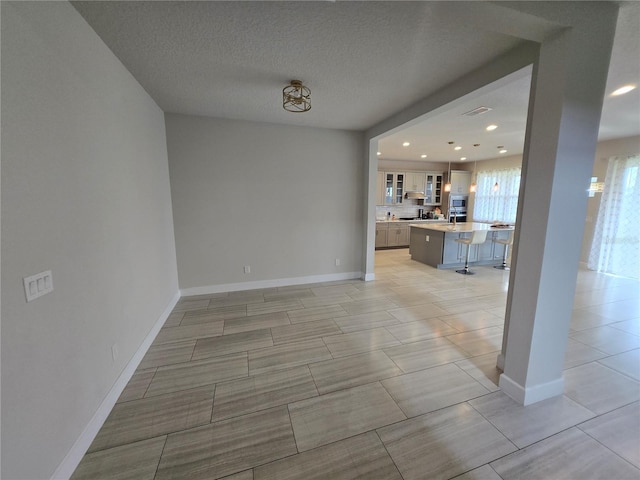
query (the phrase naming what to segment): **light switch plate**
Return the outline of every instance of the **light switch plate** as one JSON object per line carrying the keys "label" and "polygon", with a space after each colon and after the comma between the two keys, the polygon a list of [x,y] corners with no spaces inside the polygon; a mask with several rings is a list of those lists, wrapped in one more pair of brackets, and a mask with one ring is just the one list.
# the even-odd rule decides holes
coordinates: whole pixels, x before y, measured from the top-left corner
{"label": "light switch plate", "polygon": [[23,278],[26,298],[27,302],[30,302],[44,295],[53,291],[52,273],[49,269],[49,271],[42,272],[35,275]]}

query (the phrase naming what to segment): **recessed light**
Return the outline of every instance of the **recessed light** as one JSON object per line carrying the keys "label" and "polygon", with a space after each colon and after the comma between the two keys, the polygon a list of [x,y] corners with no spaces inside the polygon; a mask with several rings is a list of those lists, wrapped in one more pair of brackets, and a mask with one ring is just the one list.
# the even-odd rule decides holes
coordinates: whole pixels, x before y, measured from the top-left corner
{"label": "recessed light", "polygon": [[422,154],[421,157],[422,158],[427,158],[427,155],[426,154]]}
{"label": "recessed light", "polygon": [[410,142],[405,142],[402,144],[405,148],[406,147],[410,146]]}
{"label": "recessed light", "polygon": [[498,128],[497,125],[493,124],[486,127],[487,132],[488,131],[492,131]]}
{"label": "recessed light", "polygon": [[467,160],[467,157],[461,157],[460,160],[463,161]]}
{"label": "recessed light", "polygon": [[377,156],[380,156],[381,154],[382,153],[378,151],[377,154]]}
{"label": "recessed light", "polygon": [[507,153],[507,150],[505,149],[503,149],[498,152],[501,154]]}
{"label": "recessed light", "polygon": [[634,85],[627,85],[617,89],[617,90],[611,93],[611,96],[617,96],[625,94],[635,89],[637,87]]}
{"label": "recessed light", "polygon": [[462,148],[461,146],[457,146],[453,148],[455,149],[454,150],[458,151],[462,149]]}

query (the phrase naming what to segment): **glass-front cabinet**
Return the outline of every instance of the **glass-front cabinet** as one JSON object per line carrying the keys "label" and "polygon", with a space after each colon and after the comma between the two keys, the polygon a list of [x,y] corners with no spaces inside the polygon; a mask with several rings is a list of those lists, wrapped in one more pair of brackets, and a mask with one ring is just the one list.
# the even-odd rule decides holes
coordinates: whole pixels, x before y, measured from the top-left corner
{"label": "glass-front cabinet", "polygon": [[403,196],[405,192],[405,188],[404,184],[405,180],[405,174],[396,172],[385,172],[385,195],[384,199],[386,205],[397,204],[401,204],[403,201]]}
{"label": "glass-front cabinet", "polygon": [[426,177],[425,196],[424,205],[442,205],[443,172],[426,172]]}

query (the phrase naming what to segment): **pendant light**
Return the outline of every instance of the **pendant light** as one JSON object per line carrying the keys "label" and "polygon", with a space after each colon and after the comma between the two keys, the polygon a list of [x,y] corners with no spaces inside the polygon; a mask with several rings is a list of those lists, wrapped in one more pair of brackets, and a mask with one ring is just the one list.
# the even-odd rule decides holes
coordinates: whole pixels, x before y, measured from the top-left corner
{"label": "pendant light", "polygon": [[471,193],[475,193],[477,190],[477,182],[476,184],[477,176],[477,172],[476,168],[477,164],[477,161],[474,161],[474,170],[473,172],[474,180],[471,184],[469,188],[469,192]]}
{"label": "pendant light", "polygon": [[496,181],[493,187],[493,191],[496,192],[499,190],[499,185],[497,181]]}
{"label": "pendant light", "polygon": [[447,183],[445,183],[444,188],[444,192],[450,192],[452,187],[451,182],[451,174],[450,163],[451,163],[449,160],[448,168],[448,172]]}

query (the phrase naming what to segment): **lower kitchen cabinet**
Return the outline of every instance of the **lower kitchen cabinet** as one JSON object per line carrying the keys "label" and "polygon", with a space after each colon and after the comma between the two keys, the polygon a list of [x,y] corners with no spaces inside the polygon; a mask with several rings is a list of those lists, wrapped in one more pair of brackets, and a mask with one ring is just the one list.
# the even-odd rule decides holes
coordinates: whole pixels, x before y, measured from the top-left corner
{"label": "lower kitchen cabinet", "polygon": [[376,223],[376,235],[375,248],[396,247],[409,247],[409,230],[410,232],[409,224],[397,223],[385,223]]}
{"label": "lower kitchen cabinet", "polygon": [[380,224],[376,224],[376,229],[375,248],[380,248],[387,247],[388,241],[388,226],[385,222]]}
{"label": "lower kitchen cabinet", "polygon": [[388,241],[387,246],[409,246],[409,224],[395,225],[389,225],[388,237]]}

